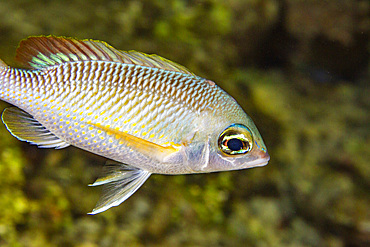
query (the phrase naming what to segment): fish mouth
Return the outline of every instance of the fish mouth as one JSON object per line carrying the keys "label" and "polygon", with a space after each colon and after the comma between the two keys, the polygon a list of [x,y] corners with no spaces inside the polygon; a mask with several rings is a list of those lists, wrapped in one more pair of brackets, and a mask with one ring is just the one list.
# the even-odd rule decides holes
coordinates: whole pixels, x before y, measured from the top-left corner
{"label": "fish mouth", "polygon": [[253,161],[249,161],[241,167],[246,168],[259,167],[267,165],[270,159],[270,157],[267,151],[257,150],[255,153],[256,159],[254,159]]}

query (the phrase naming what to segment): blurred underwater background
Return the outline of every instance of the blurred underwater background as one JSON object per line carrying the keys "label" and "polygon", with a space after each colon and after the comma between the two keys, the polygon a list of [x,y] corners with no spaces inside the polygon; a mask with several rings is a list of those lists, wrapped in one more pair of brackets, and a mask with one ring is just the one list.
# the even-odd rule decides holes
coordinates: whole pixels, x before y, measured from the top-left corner
{"label": "blurred underwater background", "polygon": [[[17,140],[0,123],[0,246],[75,246],[84,247],[107,246],[328,246],[348,247],[370,246],[370,66],[369,62],[370,2],[365,0],[342,0],[332,1],[310,0],[137,0],[129,1],[107,0],[0,0],[0,57],[10,65],[17,66],[13,59],[19,41],[31,35],[58,35],[103,40],[120,50],[134,50],[160,55],[187,67],[197,75],[213,80],[235,98],[255,122],[267,146],[271,159],[267,166],[254,169],[207,174],[174,176],[154,175],[134,195],[121,205],[95,216],[87,215],[99,198],[100,189],[88,187],[97,177],[106,159],[72,147],[60,150],[39,149],[35,146]],[[0,102],[1,111],[10,105]]]}

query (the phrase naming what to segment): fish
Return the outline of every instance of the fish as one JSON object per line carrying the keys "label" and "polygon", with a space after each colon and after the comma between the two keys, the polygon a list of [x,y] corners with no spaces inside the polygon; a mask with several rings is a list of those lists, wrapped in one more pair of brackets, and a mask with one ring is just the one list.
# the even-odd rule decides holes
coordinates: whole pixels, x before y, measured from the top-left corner
{"label": "fish", "polygon": [[42,148],[51,148],[60,149],[73,146],[104,157],[112,161],[104,166],[102,174],[91,186],[102,186],[102,194],[95,207],[89,214],[97,214],[122,203],[140,188],[152,174],[162,174],[171,175],[203,173],[238,170],[266,165],[270,158],[262,138],[253,121],[233,98],[212,81],[196,75],[183,66],[157,55],[150,55],[136,51],[121,51],[104,42],[90,39],[80,40],[75,38],[51,36],[32,36],[21,41],[16,51],[16,60],[21,67],[13,68],[0,59],[0,99],[15,106],[4,109],[1,119],[9,132],[19,140],[28,142]]}

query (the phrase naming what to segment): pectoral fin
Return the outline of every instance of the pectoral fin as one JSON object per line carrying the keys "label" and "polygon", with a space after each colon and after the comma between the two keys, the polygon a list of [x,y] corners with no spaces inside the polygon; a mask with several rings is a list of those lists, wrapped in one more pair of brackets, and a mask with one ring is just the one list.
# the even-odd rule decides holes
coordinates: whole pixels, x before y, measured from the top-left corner
{"label": "pectoral fin", "polygon": [[2,120],[11,134],[20,140],[30,142],[31,144],[35,144],[42,148],[54,148],[61,149],[70,145],[56,136],[47,129],[40,123],[36,120],[31,115],[24,111],[16,107],[9,107],[4,110],[2,116]]}
{"label": "pectoral fin", "polygon": [[146,156],[161,162],[165,162],[168,157],[180,151],[180,145],[176,146],[162,146],[157,144],[138,137],[132,135],[127,133],[97,124],[89,123],[89,124],[94,126],[102,130],[103,130],[109,134],[115,135],[115,138],[119,139],[122,142],[128,147],[132,149],[145,155]]}
{"label": "pectoral fin", "polygon": [[97,214],[102,212],[112,207],[117,206],[127,199],[141,187],[151,174],[150,172],[124,164],[108,164],[104,166],[103,176],[99,178],[92,184],[89,186],[94,186],[103,185],[103,190],[102,195],[99,200],[92,212],[88,214]]}

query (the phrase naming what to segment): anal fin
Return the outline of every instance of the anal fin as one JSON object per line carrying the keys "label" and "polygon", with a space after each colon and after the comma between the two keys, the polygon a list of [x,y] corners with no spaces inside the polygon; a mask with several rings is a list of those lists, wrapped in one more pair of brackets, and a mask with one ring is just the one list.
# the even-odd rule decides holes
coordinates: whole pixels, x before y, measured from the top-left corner
{"label": "anal fin", "polygon": [[124,164],[116,163],[114,164],[108,164],[104,166],[103,176],[97,179],[94,183],[88,186],[96,186],[103,185],[102,195],[99,200],[92,212],[88,214],[97,214],[102,212],[112,207],[117,206],[126,200],[142,186],[144,182],[148,179],[151,174],[150,172]]}
{"label": "anal fin", "polygon": [[26,141],[37,145],[42,148],[54,148],[61,149],[70,145],[56,136],[47,129],[40,123],[36,120],[31,115],[24,111],[16,107],[9,107],[4,110],[2,116],[2,120],[5,125],[10,133],[18,139],[22,141]]}

